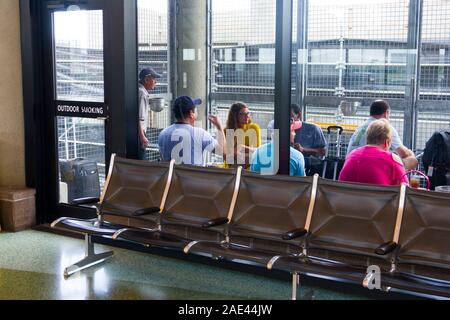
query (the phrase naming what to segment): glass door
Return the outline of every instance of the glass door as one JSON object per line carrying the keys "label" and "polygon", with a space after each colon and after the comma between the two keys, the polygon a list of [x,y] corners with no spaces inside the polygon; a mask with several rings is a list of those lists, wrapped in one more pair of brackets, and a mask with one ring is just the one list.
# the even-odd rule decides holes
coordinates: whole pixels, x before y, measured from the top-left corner
{"label": "glass door", "polygon": [[49,166],[50,182],[50,209],[56,207],[51,214],[62,215],[72,215],[71,211],[79,215],[78,209],[73,205],[77,199],[100,196],[105,181],[107,160],[106,156],[107,142],[105,137],[110,115],[110,111],[105,99],[104,14],[101,1],[87,1],[82,6],[51,2],[44,8],[44,16],[47,28],[47,40],[44,46],[45,59],[48,59],[45,66],[46,103],[49,116],[49,133],[55,146],[47,146],[50,151]]}
{"label": "glass door", "polygon": [[56,109],[59,179],[59,203],[70,204],[76,199],[88,197],[99,197],[105,178],[105,123],[108,119],[108,109],[105,104],[104,83],[103,16],[103,10],[80,10],[71,11],[61,11],[53,13],[53,29],[54,75],[56,82]]}

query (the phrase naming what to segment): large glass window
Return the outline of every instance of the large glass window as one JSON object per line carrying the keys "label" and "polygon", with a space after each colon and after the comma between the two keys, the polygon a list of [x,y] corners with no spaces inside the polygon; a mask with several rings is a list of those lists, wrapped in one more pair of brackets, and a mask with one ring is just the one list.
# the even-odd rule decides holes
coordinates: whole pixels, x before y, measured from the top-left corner
{"label": "large glass window", "polygon": [[170,75],[169,29],[168,0],[138,0],[138,63],[139,71],[145,68],[151,68],[163,76],[158,81],[156,88],[149,92],[150,96],[150,105],[155,107],[150,107],[147,117],[148,117],[147,139],[149,140],[149,145],[146,151],[145,158],[151,161],[157,161],[160,157],[157,141],[160,131],[170,125],[170,106],[172,97],[170,93]]}
{"label": "large glass window", "polygon": [[[298,5],[303,3],[306,14],[304,19],[294,18],[294,30],[300,30],[305,34],[303,48],[299,48],[298,55],[302,57],[294,71],[303,67],[304,73],[302,100],[306,111],[305,120],[318,124],[325,130],[330,125],[344,125],[344,134],[341,141],[341,157],[345,156],[348,142],[355,128],[367,119],[371,102],[375,99],[387,99],[394,102],[391,121],[401,136],[403,135],[404,103],[409,83],[407,79],[407,52],[409,0],[371,0],[367,1],[345,0],[297,0]],[[328,155],[336,155],[337,151],[331,144]],[[353,106],[342,110],[342,105]],[[335,141],[336,137],[331,137],[331,141]]]}
{"label": "large glass window", "polygon": [[418,114],[416,133],[416,145],[417,149],[423,149],[427,140],[430,138],[434,131],[442,129],[449,129],[450,119],[450,107],[449,107],[450,95],[450,2],[446,1],[430,0],[424,0],[423,5],[422,29],[420,59],[420,82],[419,91]]}
{"label": "large glass window", "polygon": [[[230,1],[212,0],[212,19],[211,34],[212,44],[212,57],[211,62],[212,66],[211,89],[211,112],[218,115],[222,123],[226,123],[231,104],[237,101],[241,101],[247,104],[251,113],[252,122],[256,123],[264,130],[274,116],[275,42],[275,23],[276,5],[275,0],[234,0]],[[268,137],[263,135],[263,144]]]}

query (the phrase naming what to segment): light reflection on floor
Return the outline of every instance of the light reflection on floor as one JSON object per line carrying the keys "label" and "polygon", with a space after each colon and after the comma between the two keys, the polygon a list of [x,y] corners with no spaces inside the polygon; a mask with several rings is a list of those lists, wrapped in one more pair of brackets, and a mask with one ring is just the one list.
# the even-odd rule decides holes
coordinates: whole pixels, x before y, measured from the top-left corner
{"label": "light reflection on floor", "polygon": [[[17,233],[0,233],[0,299],[93,300],[99,299],[128,300],[179,300],[266,299],[270,300],[283,299],[290,299],[291,289],[290,282],[255,275],[183,260],[136,252],[118,248],[96,245],[96,253],[114,250],[114,257],[103,263],[77,273],[65,280],[63,274],[64,269],[84,258],[84,241],[37,231],[26,231]],[[321,290],[316,292],[316,299],[359,299],[363,298],[353,295],[337,294],[333,291]]]}

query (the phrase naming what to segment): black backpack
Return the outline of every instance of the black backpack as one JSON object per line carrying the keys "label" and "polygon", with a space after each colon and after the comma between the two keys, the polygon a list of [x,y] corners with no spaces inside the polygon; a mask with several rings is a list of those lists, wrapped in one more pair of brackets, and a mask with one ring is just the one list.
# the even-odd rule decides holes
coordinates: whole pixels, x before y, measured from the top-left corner
{"label": "black backpack", "polygon": [[[435,190],[435,186],[450,185],[449,177],[450,161],[450,131],[442,130],[434,133],[431,138],[427,141],[422,160],[425,171],[430,175],[431,190]],[[428,170],[431,165],[433,170]]]}
{"label": "black backpack", "polygon": [[432,166],[435,168],[446,168],[450,167],[450,132],[446,130],[442,130],[440,131],[436,131],[427,142],[424,152],[422,160],[424,167],[429,168],[427,167]]}

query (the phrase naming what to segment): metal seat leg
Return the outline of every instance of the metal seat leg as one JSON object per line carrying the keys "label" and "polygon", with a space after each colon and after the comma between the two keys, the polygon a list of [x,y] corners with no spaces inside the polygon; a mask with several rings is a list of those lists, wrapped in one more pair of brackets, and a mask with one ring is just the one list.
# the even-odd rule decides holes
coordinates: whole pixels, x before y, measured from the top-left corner
{"label": "metal seat leg", "polygon": [[[297,296],[298,288],[300,285],[300,275],[296,272],[295,271],[292,275],[292,300],[297,300]],[[304,295],[300,297],[300,300],[312,300],[315,298],[313,290],[308,290]]]}
{"label": "metal seat leg", "polygon": [[292,282],[292,300],[297,300],[297,288],[300,283],[300,277],[298,273],[296,272],[293,273]]}
{"label": "metal seat leg", "polygon": [[77,272],[92,266],[100,263],[112,257],[114,253],[110,251],[98,254],[95,254],[94,248],[94,244],[92,241],[92,236],[86,233],[85,238],[85,258],[71,266],[65,268],[64,273],[64,277],[67,278]]}

